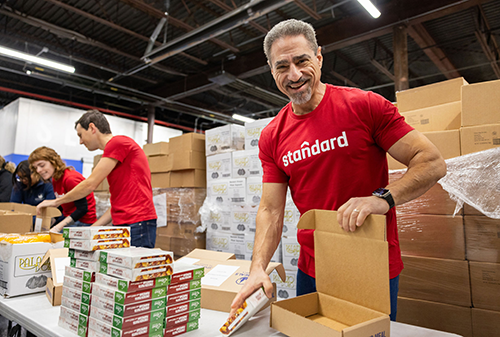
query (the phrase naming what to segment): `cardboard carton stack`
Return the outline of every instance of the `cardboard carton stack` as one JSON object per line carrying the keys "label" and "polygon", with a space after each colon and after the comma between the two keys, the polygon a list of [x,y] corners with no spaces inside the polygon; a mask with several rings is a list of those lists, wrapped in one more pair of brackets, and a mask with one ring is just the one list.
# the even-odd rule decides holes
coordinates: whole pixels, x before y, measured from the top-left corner
{"label": "cardboard carton stack", "polygon": [[75,333],[81,336],[86,336],[88,330],[91,296],[96,273],[99,269],[99,255],[101,250],[106,249],[113,249],[126,247],[130,247],[131,242],[130,231],[129,227],[112,227],[72,227],[63,229],[64,246],[69,249],[70,266],[66,266],[61,299],[61,311],[59,319],[59,325],[65,329]]}
{"label": "cardboard carton stack", "polygon": [[158,337],[163,336],[164,331],[167,288],[173,269],[173,254],[162,250],[142,248],[126,248],[128,249],[102,250],[99,255],[99,271],[96,275],[92,291],[92,300],[88,322],[88,336],[117,336]]}
{"label": "cardboard carton stack", "polygon": [[[262,192],[262,179],[263,173],[259,156],[258,142],[263,129],[271,122],[272,118],[268,118],[245,124],[244,128],[237,126],[226,126],[206,131],[207,143],[207,199],[209,207],[209,215],[206,220],[207,232],[207,249],[223,252],[234,253],[237,259],[251,260],[255,235],[255,223]],[[300,215],[292,200],[290,193],[287,193],[283,232],[283,238],[271,261],[284,263],[287,275],[287,282],[283,282],[278,274],[274,273],[269,276],[276,281],[278,299],[295,296],[295,275],[297,271],[298,254],[296,233],[298,220]],[[222,141],[227,134],[231,129],[233,140],[227,139]],[[245,144],[245,150],[242,150],[241,144]]]}
{"label": "cardboard carton stack", "polygon": [[[109,193],[109,185],[106,177],[98,186],[94,192],[100,192],[104,194]],[[94,156],[92,171],[96,167],[102,157],[102,154],[101,154]]]}
{"label": "cardboard carton stack", "polygon": [[169,160],[169,142],[159,142],[151,144],[146,144],[142,147],[148,159],[149,164],[151,172],[151,179],[152,187],[166,188],[170,187],[170,173],[171,164]]}
{"label": "cardboard carton stack", "polygon": [[198,212],[206,196],[206,188],[168,188],[164,189],[155,189],[153,194],[158,194],[165,193],[167,202],[167,227],[157,227],[156,247],[173,252],[176,257],[184,256],[194,249],[199,248],[204,249],[206,240],[206,232],[202,231],[200,216]]}

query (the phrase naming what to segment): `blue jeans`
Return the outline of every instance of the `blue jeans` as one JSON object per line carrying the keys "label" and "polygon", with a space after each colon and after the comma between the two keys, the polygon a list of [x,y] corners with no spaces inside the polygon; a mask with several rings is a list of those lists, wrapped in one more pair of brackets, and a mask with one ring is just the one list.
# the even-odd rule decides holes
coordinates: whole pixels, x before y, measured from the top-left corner
{"label": "blue jeans", "polygon": [[118,225],[121,226],[130,226],[131,236],[131,245],[137,247],[154,248],[156,239],[157,219],[145,221],[135,223],[128,225]]}
{"label": "blue jeans", "polygon": [[[306,274],[299,269],[297,273],[296,295],[298,296],[314,292],[316,292],[316,282],[314,278]],[[396,321],[397,307],[397,300],[399,288],[399,276],[396,277],[390,280],[390,296],[391,308],[390,321]]]}

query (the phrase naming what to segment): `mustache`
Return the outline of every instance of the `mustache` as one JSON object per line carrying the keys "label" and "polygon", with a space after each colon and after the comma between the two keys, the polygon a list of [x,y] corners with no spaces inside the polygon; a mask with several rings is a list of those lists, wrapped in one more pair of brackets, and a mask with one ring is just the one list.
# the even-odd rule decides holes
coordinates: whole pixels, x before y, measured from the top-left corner
{"label": "mustache", "polygon": [[310,78],[301,77],[299,80],[295,81],[288,81],[286,85],[289,86],[290,86],[301,83],[305,82]]}

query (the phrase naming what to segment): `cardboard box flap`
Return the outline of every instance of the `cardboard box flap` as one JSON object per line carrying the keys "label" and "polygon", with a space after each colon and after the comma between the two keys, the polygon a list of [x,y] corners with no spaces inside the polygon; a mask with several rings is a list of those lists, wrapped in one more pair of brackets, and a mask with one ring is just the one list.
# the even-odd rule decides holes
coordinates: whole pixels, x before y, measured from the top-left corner
{"label": "cardboard box flap", "polygon": [[59,286],[63,284],[63,280],[65,271],[65,266],[70,264],[70,259],[68,256],[69,252],[69,248],[61,248],[57,249],[49,249],[44,256],[42,260],[40,265],[44,265],[50,259],[50,265],[52,276],[53,283],[55,286]]}
{"label": "cardboard box flap", "polygon": [[[36,215],[36,206],[11,202],[2,202],[0,205],[0,210],[6,210]],[[57,217],[61,215],[59,209],[52,207],[48,207],[43,209],[41,215],[37,216],[41,218],[46,217]]]}
{"label": "cardboard box flap", "polygon": [[337,221],[337,211],[310,210],[301,217],[297,228],[306,229],[314,229],[316,274],[317,291],[338,298],[390,315],[389,265],[388,258],[388,244],[385,238],[386,221],[383,215],[370,215],[361,227],[357,228],[355,232],[345,232],[339,225]]}
{"label": "cardboard box flap", "polygon": [[233,253],[219,252],[202,249],[196,248],[188,254],[183,257],[185,257],[195,259],[214,260],[225,261],[231,259],[235,259],[235,255]]}

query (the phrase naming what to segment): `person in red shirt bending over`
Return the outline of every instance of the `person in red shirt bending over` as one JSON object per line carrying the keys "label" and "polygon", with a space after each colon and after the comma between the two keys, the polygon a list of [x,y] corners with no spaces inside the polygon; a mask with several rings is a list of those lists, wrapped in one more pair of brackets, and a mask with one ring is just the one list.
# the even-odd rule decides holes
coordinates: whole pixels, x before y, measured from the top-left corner
{"label": "person in red shirt bending over", "polygon": [[96,110],[89,110],[75,124],[75,128],[80,139],[80,144],[84,144],[90,151],[100,149],[104,151],[101,159],[89,177],[63,196],[54,200],[47,200],[38,205],[38,209],[51,206],[56,207],[61,204],[80,199],[93,192],[102,181],[107,178],[109,184],[111,208],[96,221],[92,226],[104,226],[110,224],[131,227],[132,246],[154,248],[156,236],[156,221],[157,217],[153,202],[150,170],[146,155],[140,146],[131,138],[124,136],[113,136],[108,122],[104,115]]}
{"label": "person in red shirt bending over", "polygon": [[[395,206],[409,201],[424,193],[446,174],[446,165],[437,148],[424,136],[406,123],[393,104],[377,94],[353,88],[333,86],[320,81],[323,58],[317,43],[313,27],[307,23],[292,19],[277,24],[269,31],[264,40],[264,49],[271,72],[278,88],[291,100],[262,132],[259,142],[259,155],[264,171],[262,196],[256,220],[256,232],[249,278],[232,303],[231,315],[256,288],[263,286],[268,296],[272,295],[272,284],[265,270],[280,241],[282,230],[287,187],[291,189],[292,199],[302,215],[310,209],[337,210],[338,223],[346,231],[355,231],[370,214],[386,214],[391,296],[391,319],[396,320],[398,285],[399,275],[403,268],[397,232]],[[298,229],[297,238],[301,246],[299,259],[296,289],[298,296],[316,291],[313,231]],[[398,181],[388,184],[387,152],[394,158],[408,166],[406,174]],[[344,254],[356,254],[347,250]]]}

